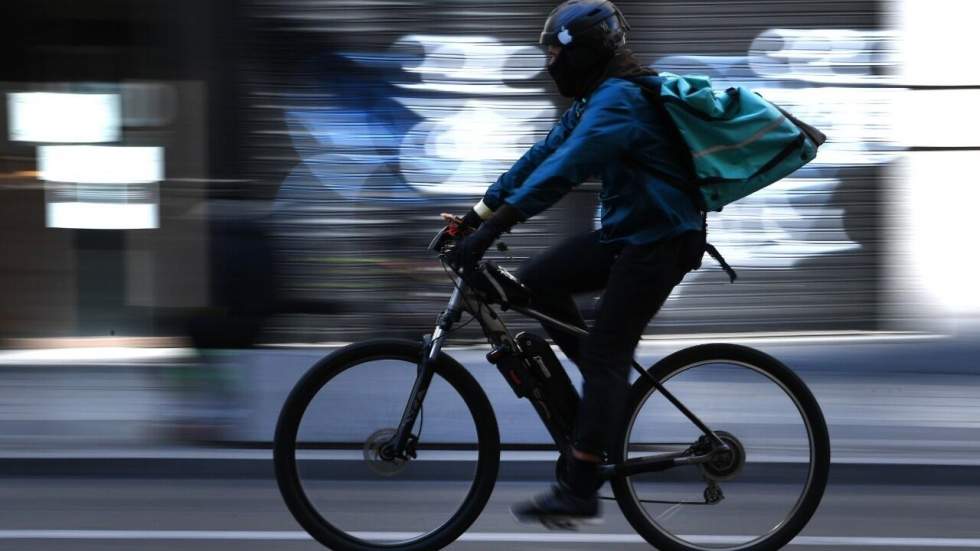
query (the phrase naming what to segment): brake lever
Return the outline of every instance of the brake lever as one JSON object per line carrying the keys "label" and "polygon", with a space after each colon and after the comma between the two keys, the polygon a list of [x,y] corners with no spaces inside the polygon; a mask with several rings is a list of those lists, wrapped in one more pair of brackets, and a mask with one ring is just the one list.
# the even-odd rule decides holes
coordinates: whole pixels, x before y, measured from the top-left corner
{"label": "brake lever", "polygon": [[432,240],[426,249],[433,252],[438,252],[443,255],[443,244],[448,236],[447,232],[448,226],[440,230]]}

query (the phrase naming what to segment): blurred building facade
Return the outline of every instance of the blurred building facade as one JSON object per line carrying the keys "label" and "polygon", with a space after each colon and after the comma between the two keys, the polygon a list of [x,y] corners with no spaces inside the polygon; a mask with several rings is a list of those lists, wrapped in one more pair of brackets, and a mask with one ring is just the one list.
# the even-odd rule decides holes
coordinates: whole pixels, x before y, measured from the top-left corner
{"label": "blurred building facade", "polygon": [[[172,335],[184,332],[171,313],[209,305],[209,228],[205,210],[210,182],[235,162],[225,156],[234,150],[234,94],[230,92],[235,55],[223,47],[233,20],[233,3],[127,2],[16,1],[5,3],[1,20],[4,53],[0,81],[4,94],[2,152],[2,268],[0,334],[9,339],[87,336],[137,336]],[[92,104],[71,105],[73,100],[106,97],[111,103],[101,119],[88,117]],[[55,111],[57,118],[41,116]]]}
{"label": "blurred building facade", "polygon": [[[465,210],[524,149],[544,135],[566,105],[548,79],[536,38],[552,1],[449,1],[387,2],[223,0],[213,2],[14,0],[5,3],[2,89],[7,107],[0,116],[0,263],[0,333],[9,347],[21,339],[81,336],[192,336],[202,346],[351,340],[377,334],[416,334],[429,328],[448,295],[451,283],[424,246],[439,227],[438,212]],[[825,131],[831,139],[815,163],[771,188],[709,217],[710,238],[741,274],[733,286],[712,262],[687,278],[648,330],[651,335],[715,332],[880,330],[916,328],[917,310],[911,293],[896,302],[886,246],[892,210],[890,166],[902,159],[891,125],[895,33],[887,29],[883,4],[873,1],[762,0],[750,3],[654,2],[618,1],[632,25],[631,45],[640,58],[663,71],[709,74],[719,86],[748,85]],[[587,183],[507,239],[511,250],[500,262],[511,267],[571,232],[588,230],[596,224],[596,183]],[[107,115],[76,136],[46,135],[41,130],[62,129],[69,121],[33,123],[46,104],[71,96],[104,96]],[[128,154],[151,154],[149,175],[118,176]],[[98,166],[79,169],[78,153]],[[588,313],[596,297],[583,297],[581,304]]]}

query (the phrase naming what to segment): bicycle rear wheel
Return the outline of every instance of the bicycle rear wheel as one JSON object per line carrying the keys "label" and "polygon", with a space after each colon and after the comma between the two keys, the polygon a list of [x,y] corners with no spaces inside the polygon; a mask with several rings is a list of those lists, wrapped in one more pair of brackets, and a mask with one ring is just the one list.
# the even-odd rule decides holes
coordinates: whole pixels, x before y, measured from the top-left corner
{"label": "bicycle rear wheel", "polygon": [[[612,484],[619,505],[637,532],[658,549],[670,551],[736,550],[743,551],[764,551],[782,548],[803,529],[820,503],[827,481],[830,458],[829,436],[821,410],[808,388],[794,373],[777,360],[757,350],[737,345],[713,344],[689,348],[666,357],[648,372],[728,444],[733,451],[708,464],[677,466],[666,471],[613,479]],[[652,455],[659,452],[679,452],[695,447],[702,434],[646,377],[639,378],[630,391],[631,414],[614,461]]]}
{"label": "bicycle rear wheel", "polygon": [[331,549],[350,551],[396,550],[417,551],[442,548],[458,538],[480,514],[494,487],[499,461],[499,435],[494,415],[485,394],[466,369],[443,353],[437,358],[434,376],[412,434],[416,437],[410,447],[417,457],[409,460],[384,460],[381,448],[395,433],[414,383],[422,350],[421,343],[396,340],[375,340],[344,347],[320,361],[299,381],[285,402],[276,428],[274,452],[277,482],[292,515],[314,538]]}

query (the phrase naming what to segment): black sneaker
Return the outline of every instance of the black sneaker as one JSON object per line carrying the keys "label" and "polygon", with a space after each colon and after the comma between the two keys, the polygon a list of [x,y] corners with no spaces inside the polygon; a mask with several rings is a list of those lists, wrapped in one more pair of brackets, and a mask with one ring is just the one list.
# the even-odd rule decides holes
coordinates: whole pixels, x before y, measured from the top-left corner
{"label": "black sneaker", "polygon": [[539,495],[528,501],[516,504],[511,507],[511,512],[518,521],[524,523],[540,523],[550,529],[575,529],[578,524],[602,524],[601,510],[597,494],[587,498],[581,498],[574,495],[562,485],[558,484],[553,486],[551,491]]}

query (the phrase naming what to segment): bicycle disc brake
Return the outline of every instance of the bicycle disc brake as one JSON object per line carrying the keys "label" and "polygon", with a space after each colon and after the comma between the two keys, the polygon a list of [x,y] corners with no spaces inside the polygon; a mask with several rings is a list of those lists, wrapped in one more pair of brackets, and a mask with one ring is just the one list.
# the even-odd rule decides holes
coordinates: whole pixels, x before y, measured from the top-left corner
{"label": "bicycle disc brake", "polygon": [[[363,452],[363,456],[366,463],[370,470],[381,476],[389,477],[399,473],[407,466],[408,461],[407,457],[395,457],[391,459],[385,459],[382,455],[382,450],[385,445],[389,443],[396,434],[396,429],[389,428],[377,430],[369,436],[364,445]],[[410,442],[410,449],[414,448],[414,442]]]}

